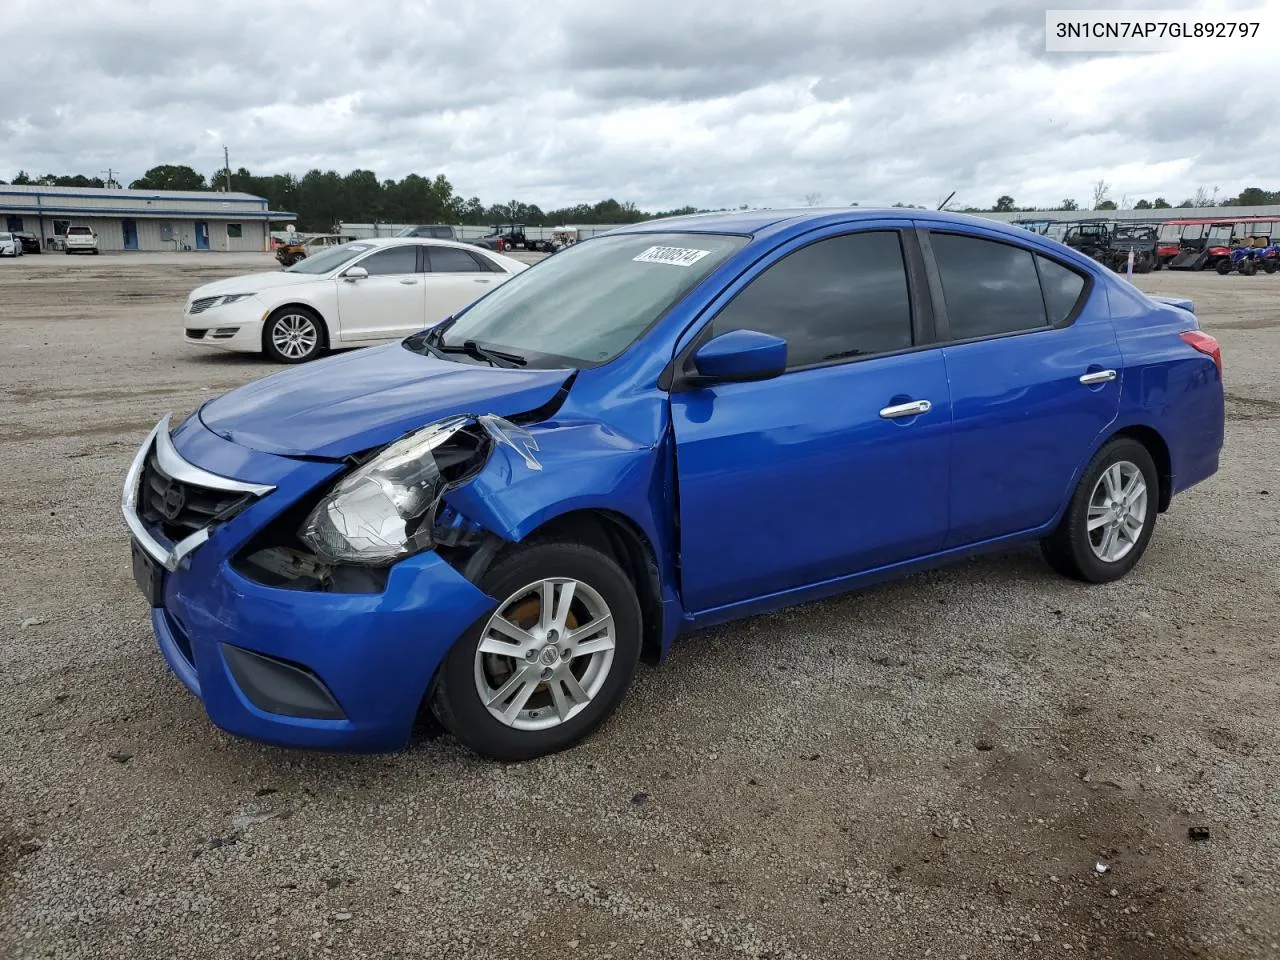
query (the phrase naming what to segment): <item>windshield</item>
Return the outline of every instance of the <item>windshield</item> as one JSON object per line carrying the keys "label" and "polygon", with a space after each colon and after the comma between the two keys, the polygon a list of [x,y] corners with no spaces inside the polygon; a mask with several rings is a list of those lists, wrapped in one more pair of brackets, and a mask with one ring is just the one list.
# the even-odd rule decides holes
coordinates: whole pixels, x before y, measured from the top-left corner
{"label": "windshield", "polygon": [[1181,236],[1181,240],[1196,240],[1201,238],[1204,234],[1204,226],[1200,224],[1191,224],[1184,227],[1184,231]]}
{"label": "windshield", "polygon": [[465,312],[443,332],[446,344],[461,344],[471,339],[483,346],[529,356],[530,366],[537,365],[537,354],[550,359],[549,366],[562,365],[565,360],[588,367],[608,362],[622,353],[688,291],[747,242],[745,237],[703,234],[648,233],[601,236],[573,246],[511,279]]}
{"label": "windshield", "polygon": [[1166,224],[1160,228],[1159,237],[1161,241],[1177,241],[1181,236],[1184,228],[1183,225],[1171,224]]}
{"label": "windshield", "polygon": [[13,238],[11,236],[8,232],[0,232],[0,241],[7,241]]}
{"label": "windshield", "polygon": [[317,275],[330,272],[372,248],[370,244],[353,243],[331,248],[306,258],[287,268],[285,272]]}
{"label": "windshield", "polygon": [[1232,235],[1232,224],[1220,224],[1211,227],[1209,235],[1210,239],[1223,240],[1229,240]]}

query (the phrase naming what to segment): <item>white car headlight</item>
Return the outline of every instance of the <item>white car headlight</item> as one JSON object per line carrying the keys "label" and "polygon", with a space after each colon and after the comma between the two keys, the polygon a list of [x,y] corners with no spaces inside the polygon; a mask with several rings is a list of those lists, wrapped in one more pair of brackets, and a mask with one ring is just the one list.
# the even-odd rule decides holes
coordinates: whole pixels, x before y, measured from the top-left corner
{"label": "white car headlight", "polygon": [[539,447],[529,432],[499,417],[460,415],[433,424],[396,441],[336,484],[313,509],[299,531],[299,537],[323,559],[339,563],[386,564],[432,546],[432,532],[438,502],[448,490],[471,479],[486,464],[497,442],[513,447],[531,469],[542,469],[531,453]]}

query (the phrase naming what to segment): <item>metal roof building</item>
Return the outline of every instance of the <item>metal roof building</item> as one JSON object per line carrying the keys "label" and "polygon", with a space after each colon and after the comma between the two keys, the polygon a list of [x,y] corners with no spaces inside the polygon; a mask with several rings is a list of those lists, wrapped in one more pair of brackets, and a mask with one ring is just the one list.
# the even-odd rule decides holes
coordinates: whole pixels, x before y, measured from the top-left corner
{"label": "metal roof building", "polygon": [[90,226],[98,236],[100,250],[153,250],[268,251],[270,223],[297,219],[295,213],[269,210],[266,199],[243,193],[199,191],[165,191],[25,185],[0,185],[0,229],[31,232],[40,238],[42,249],[56,249],[70,225]]}

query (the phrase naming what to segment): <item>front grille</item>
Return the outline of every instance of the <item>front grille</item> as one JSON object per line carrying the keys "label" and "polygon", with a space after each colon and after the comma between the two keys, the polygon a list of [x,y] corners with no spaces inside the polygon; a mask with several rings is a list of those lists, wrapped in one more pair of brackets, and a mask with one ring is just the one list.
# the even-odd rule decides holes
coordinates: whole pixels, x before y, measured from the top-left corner
{"label": "front grille", "polygon": [[203,339],[208,331],[204,329],[185,328],[185,336],[190,339]]}
{"label": "front grille", "polygon": [[154,448],[148,454],[143,467],[139,488],[138,514],[147,526],[158,527],[168,539],[176,543],[194,532],[231,518],[254,499],[252,494],[213,489],[182,482],[166,474],[160,466]]}
{"label": "front grille", "polygon": [[193,300],[187,313],[191,315],[202,313],[219,301],[220,297],[215,296]]}

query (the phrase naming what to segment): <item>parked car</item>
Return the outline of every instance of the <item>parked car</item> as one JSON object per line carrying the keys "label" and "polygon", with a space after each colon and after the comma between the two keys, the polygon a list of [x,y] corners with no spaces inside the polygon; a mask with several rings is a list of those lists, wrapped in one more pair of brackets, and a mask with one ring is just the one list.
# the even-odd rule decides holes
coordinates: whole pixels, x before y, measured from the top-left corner
{"label": "parked car", "polygon": [[1090,258],[1027,231],[957,214],[894,210],[736,212],[634,224],[569,247],[422,334],[267,377],[208,402],[174,429],[165,415],[142,444],[125,479],[122,508],[133,539],[133,564],[163,656],[220,727],[242,736],[307,748],[380,750],[404,745],[420,709],[429,709],[461,741],[490,758],[525,759],[568,747],[598,727],[621,702],[641,656],[660,662],[681,632],[845,591],[986,550],[1039,541],[1052,568],[1089,584],[1118,580],[1140,561],[1171,498],[1217,471],[1224,421],[1221,353],[1185,299],[1150,297]]}
{"label": "parked car", "polygon": [[64,249],[67,254],[78,253],[90,253],[96,255],[100,253],[98,237],[95,232],[88,226],[73,226],[68,227],[64,237]]}
{"label": "parked car", "polygon": [[39,238],[35,234],[24,231],[13,231],[12,235],[19,240],[23,253],[34,253],[38,254],[42,252]]}
{"label": "parked car", "polygon": [[283,266],[288,267],[307,257],[329,248],[356,241],[356,237],[350,235],[330,234],[305,236],[293,235],[275,244],[275,257]]}
{"label": "parked car", "polygon": [[0,257],[14,257],[21,256],[23,252],[23,248],[20,240],[13,234],[9,232],[0,232]]}
{"label": "parked car", "polygon": [[365,346],[375,342],[401,338],[441,321],[528,267],[498,254],[480,252],[465,244],[435,240],[386,238],[345,243],[310,255],[286,269],[221,280],[196,288],[188,298],[182,315],[186,343],[236,351],[263,352],[279,363],[299,363],[317,358],[330,349]]}
{"label": "parked car", "polygon": [[452,240],[458,240],[455,228],[449,225],[431,224],[406,227],[397,233],[395,237],[429,238]]}

